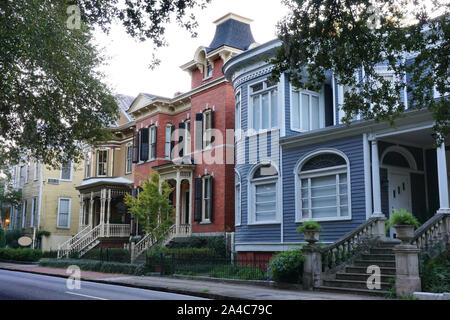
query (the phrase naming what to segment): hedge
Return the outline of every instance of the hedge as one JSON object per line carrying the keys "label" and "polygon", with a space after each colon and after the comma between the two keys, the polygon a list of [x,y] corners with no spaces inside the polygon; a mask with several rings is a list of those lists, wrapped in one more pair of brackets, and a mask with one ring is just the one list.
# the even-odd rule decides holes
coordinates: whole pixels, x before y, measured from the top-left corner
{"label": "hedge", "polygon": [[185,242],[174,242],[169,245],[169,248],[177,249],[184,248],[208,248],[215,251],[216,255],[221,257],[225,257],[227,253],[225,237],[223,236],[192,236]]}
{"label": "hedge", "polygon": [[185,260],[198,260],[212,258],[216,256],[215,250],[208,248],[170,248],[162,247],[155,249],[148,252],[149,259],[160,259],[162,255],[165,258],[173,258]]}
{"label": "hedge", "polygon": [[6,240],[5,233],[4,229],[1,226],[0,228],[0,248],[4,248],[6,244]]}
{"label": "hedge", "polygon": [[130,253],[128,250],[121,248],[102,248],[100,249],[94,249],[87,252],[83,257],[83,259],[97,260],[115,262],[122,262],[126,263],[130,261]]}
{"label": "hedge", "polygon": [[91,271],[107,273],[115,273],[137,275],[146,275],[149,271],[145,265],[137,264],[126,263],[110,262],[103,262],[98,260],[80,259],[44,259],[39,262],[40,267],[41,266],[60,268],[66,268],[72,265],[76,265],[82,270],[87,271]]}
{"label": "hedge", "polygon": [[427,259],[423,265],[421,272],[422,289],[427,292],[439,293],[446,292],[450,292],[450,251],[448,249],[435,258]]}
{"label": "hedge", "polygon": [[277,282],[290,283],[302,283],[303,265],[305,258],[300,248],[297,248],[282,252],[271,259],[271,261],[267,271],[268,276],[268,280],[272,280]]}
{"label": "hedge", "polygon": [[42,252],[41,250],[26,248],[16,248],[18,249],[10,248],[0,248],[0,260],[7,261],[15,261],[32,262],[37,261],[42,258]]}
{"label": "hedge", "polygon": [[16,230],[7,230],[5,234],[6,242],[6,246],[10,248],[19,248],[18,240],[22,235],[23,237],[23,232],[20,230],[14,229]]}

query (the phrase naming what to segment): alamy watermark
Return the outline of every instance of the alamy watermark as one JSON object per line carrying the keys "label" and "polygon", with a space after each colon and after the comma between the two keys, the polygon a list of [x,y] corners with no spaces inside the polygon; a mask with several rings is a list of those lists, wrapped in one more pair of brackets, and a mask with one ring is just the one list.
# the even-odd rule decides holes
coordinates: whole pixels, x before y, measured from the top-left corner
{"label": "alamy watermark", "polygon": [[71,5],[67,7],[66,12],[68,16],[66,23],[67,28],[72,30],[75,29],[80,29],[81,27],[81,15],[79,6],[75,5]]}
{"label": "alamy watermark", "polygon": [[370,275],[366,281],[367,287],[370,290],[379,289],[377,290],[381,289],[381,270],[379,266],[375,265],[371,265],[367,267],[366,273]]}
{"label": "alamy watermark", "polygon": [[66,270],[66,274],[67,274],[71,275],[67,278],[66,282],[66,286],[68,290],[77,290],[81,289],[81,269],[76,265],[70,265]]}

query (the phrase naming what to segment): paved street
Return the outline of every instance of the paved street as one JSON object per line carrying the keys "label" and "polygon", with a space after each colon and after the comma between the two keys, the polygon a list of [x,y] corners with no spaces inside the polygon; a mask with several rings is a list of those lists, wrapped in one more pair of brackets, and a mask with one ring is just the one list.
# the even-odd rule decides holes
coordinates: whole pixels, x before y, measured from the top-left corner
{"label": "paved street", "polygon": [[81,289],[69,290],[66,285],[66,279],[57,277],[47,276],[7,270],[0,270],[0,300],[63,300],[198,300],[203,298],[201,298],[184,295],[120,286],[81,281]]}

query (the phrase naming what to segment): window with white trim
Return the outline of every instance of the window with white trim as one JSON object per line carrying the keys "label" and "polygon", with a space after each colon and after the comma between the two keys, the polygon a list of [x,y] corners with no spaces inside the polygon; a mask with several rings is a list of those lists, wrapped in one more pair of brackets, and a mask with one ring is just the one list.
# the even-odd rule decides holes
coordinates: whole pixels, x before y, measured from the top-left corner
{"label": "window with white trim", "polygon": [[259,166],[254,172],[250,180],[250,195],[251,197],[249,202],[250,206],[249,224],[268,223],[278,223],[279,218],[278,213],[279,212],[278,205],[278,173],[275,167],[269,164]]}
{"label": "window with white trim", "polygon": [[157,144],[156,137],[156,127],[157,126],[153,125],[151,126],[150,127],[150,159],[156,159],[156,142]]}
{"label": "window with white trim", "polygon": [[241,91],[237,91],[235,97],[235,134],[236,140],[242,139],[241,138]]}
{"label": "window with white trim", "polygon": [[211,146],[212,140],[212,111],[213,110],[209,109],[203,112],[203,148],[213,147]]}
{"label": "window with white trim", "polygon": [[191,151],[191,122],[190,120],[186,120],[185,123],[185,136],[184,140],[185,142],[184,151],[184,155],[190,155]]}
{"label": "window with white trim", "polygon": [[213,66],[211,62],[207,59],[206,60],[205,75],[205,79],[208,78],[212,77]]}
{"label": "window with white trim", "polygon": [[126,146],[126,166],[125,173],[128,174],[132,172],[132,162],[133,148],[132,144],[130,144]]}
{"label": "window with white trim", "polygon": [[292,99],[291,106],[292,130],[305,131],[313,130],[325,127],[325,111],[324,104],[321,98],[321,93],[308,90],[300,90],[293,87],[291,93]]}
{"label": "window with white trim", "polygon": [[97,153],[97,176],[107,176],[108,162],[108,150],[98,150]]}
{"label": "window with white trim", "polygon": [[35,225],[36,214],[37,208],[37,198],[36,196],[32,198],[31,218],[30,221],[30,227],[34,227]]}
{"label": "window with white trim", "polygon": [[255,129],[255,131],[272,129],[278,127],[278,91],[277,84],[266,80],[249,86],[250,98],[250,110],[249,114],[250,124],[249,128]]}
{"label": "window with white trim", "polygon": [[38,180],[39,172],[39,162],[36,160],[34,163],[34,181]]}
{"label": "window with white trim", "polygon": [[235,177],[235,224],[236,226],[241,225],[241,184],[239,175],[236,174]]}
{"label": "window with white trim", "polygon": [[27,216],[27,200],[25,200],[27,199],[23,200],[22,213],[22,223],[21,227],[24,228],[25,228],[26,224]]}
{"label": "window with white trim", "polygon": [[203,183],[202,202],[203,200],[202,209],[202,221],[205,222],[210,222],[211,220],[212,204],[212,177],[209,175],[205,176],[203,176]]}
{"label": "window with white trim", "polygon": [[172,127],[174,127],[170,124],[166,126],[165,139],[165,157],[170,159],[171,157],[172,135],[172,131],[173,131]]}
{"label": "window with white trim", "polygon": [[298,205],[297,220],[330,220],[345,219],[350,217],[350,182],[347,162],[342,156],[335,153],[328,153],[324,152],[314,156],[301,165],[298,172],[298,187],[296,194]]}
{"label": "window with white trim", "polygon": [[65,180],[70,181],[72,178],[72,163],[71,161],[67,161],[61,165],[60,180]]}
{"label": "window with white trim", "polygon": [[57,228],[70,228],[70,222],[71,202],[71,198],[59,198],[58,205]]}

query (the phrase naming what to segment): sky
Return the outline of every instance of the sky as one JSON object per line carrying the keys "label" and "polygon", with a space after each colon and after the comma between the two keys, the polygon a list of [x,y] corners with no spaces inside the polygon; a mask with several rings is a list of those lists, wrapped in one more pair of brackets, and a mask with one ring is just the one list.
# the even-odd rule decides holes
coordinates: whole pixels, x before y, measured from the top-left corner
{"label": "sky", "polygon": [[188,72],[181,70],[180,66],[192,60],[196,49],[201,45],[208,46],[213,39],[216,27],[212,22],[231,12],[253,20],[251,27],[255,41],[261,44],[276,38],[276,24],[287,13],[287,9],[281,4],[281,0],[213,0],[206,9],[193,11],[197,18],[198,25],[197,32],[197,38],[191,38],[189,32],[183,29],[174,23],[166,29],[166,39],[170,45],[163,48],[159,48],[155,53],[162,63],[153,70],[150,70],[149,66],[152,60],[153,47],[151,41],[139,42],[133,39],[125,32],[124,28],[118,25],[112,27],[111,31],[108,36],[100,31],[95,33],[95,43],[102,48],[102,53],[108,57],[108,65],[100,69],[106,75],[105,82],[113,88],[114,93],[129,95],[135,97],[141,92],[149,93],[172,98],[177,91],[185,92],[190,90],[190,77]]}

